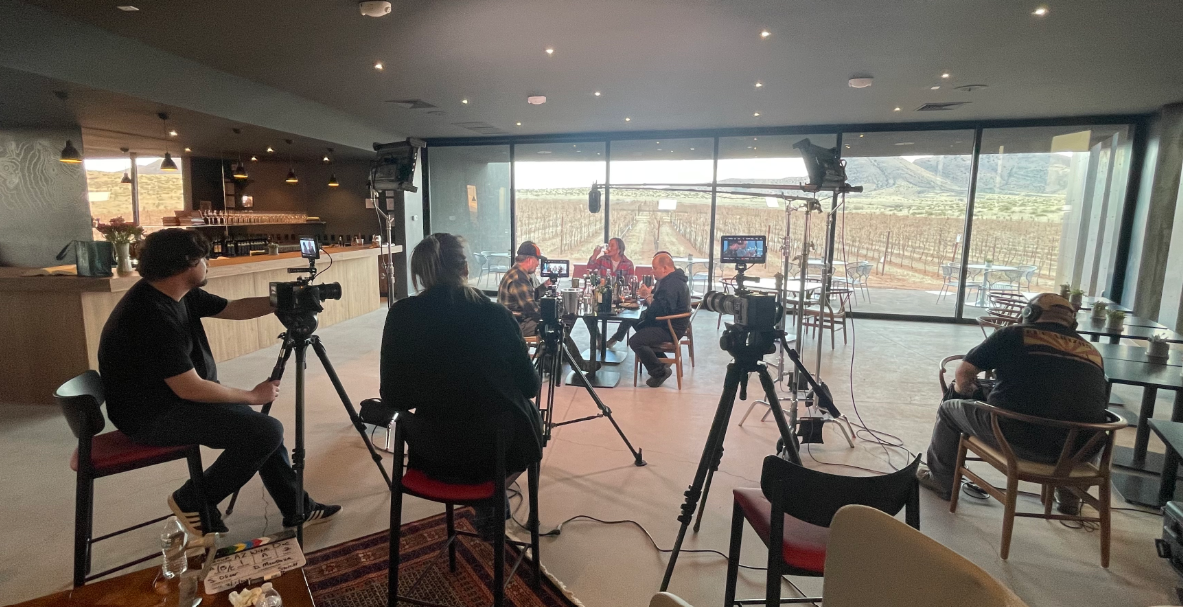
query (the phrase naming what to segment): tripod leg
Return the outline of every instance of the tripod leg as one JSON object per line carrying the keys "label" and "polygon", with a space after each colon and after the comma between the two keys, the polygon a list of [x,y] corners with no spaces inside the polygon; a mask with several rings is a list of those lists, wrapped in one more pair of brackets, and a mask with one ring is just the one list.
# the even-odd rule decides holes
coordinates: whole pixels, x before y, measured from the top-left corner
{"label": "tripod leg", "polygon": [[[283,344],[275,366],[269,379],[272,381],[279,381],[282,377],[287,363],[291,355],[293,348],[292,342],[288,338],[286,332],[280,336],[283,340]],[[233,494],[225,512],[226,517],[231,515],[235,507],[240,490],[236,490]],[[274,402],[269,402],[262,407],[261,413],[268,416]]]}
{"label": "tripod leg", "polygon": [[800,465],[799,447],[796,437],[786,419],[775,389],[775,385],[765,366],[761,364],[757,366],[757,374],[771,406],[771,410],[787,450],[791,461],[796,464]]}
{"label": "tripod leg", "polygon": [[298,523],[296,530],[298,543],[303,547],[303,526],[305,497],[304,486],[304,422],[304,391],[307,341],[302,341],[295,345],[296,383],[296,398],[295,415],[296,430],[295,443],[292,452],[292,465],[297,477],[297,500],[295,516]]}
{"label": "tripod leg", "polygon": [[707,502],[714,473],[718,470],[723,454],[723,448],[721,442],[715,452],[715,454],[706,478],[704,487],[693,529],[696,534],[699,531],[703,514]]}
{"label": "tripod leg", "polygon": [[382,463],[382,456],[378,453],[366,432],[364,424],[358,415],[350,400],[328,357],[325,349],[318,337],[314,336],[310,338],[311,344],[342,402],[353,425],[363,440],[373,460],[380,471],[388,487],[390,487],[392,482],[390,477]]}
{"label": "tripod leg", "polygon": [[647,464],[643,459],[641,451],[634,448],[618,424],[612,416],[610,408],[603,403],[594,389],[586,379],[585,375],[575,362],[574,358],[565,343],[561,343],[559,347],[562,354],[569,362],[573,371],[579,379],[579,384],[584,387],[602,413],[611,423],[634,457],[634,466],[641,467]]}
{"label": "tripod leg", "polygon": [[684,494],[686,499],[681,507],[681,514],[677,517],[681,524],[660,588],[663,592],[668,589],[685,536],[694,514],[702,487],[716,451],[723,443],[741,378],[745,374],[734,361],[729,363],[722,394],[704,448],[693,482]]}

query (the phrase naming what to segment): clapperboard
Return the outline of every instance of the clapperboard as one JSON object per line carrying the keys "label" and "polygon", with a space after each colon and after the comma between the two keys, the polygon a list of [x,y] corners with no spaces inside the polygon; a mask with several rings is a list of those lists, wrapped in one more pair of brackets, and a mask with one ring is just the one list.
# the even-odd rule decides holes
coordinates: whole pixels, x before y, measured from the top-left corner
{"label": "clapperboard", "polygon": [[302,567],[306,564],[306,559],[296,539],[294,531],[288,530],[277,534],[256,539],[219,549],[215,554],[215,559],[204,582],[205,594],[212,595],[243,584],[256,585],[279,576],[284,572]]}

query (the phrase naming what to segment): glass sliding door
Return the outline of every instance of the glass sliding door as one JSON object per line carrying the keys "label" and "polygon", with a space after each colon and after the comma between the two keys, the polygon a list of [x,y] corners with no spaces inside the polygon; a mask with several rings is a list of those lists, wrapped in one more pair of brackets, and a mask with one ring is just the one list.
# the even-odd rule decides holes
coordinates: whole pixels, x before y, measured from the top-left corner
{"label": "glass sliding door", "polygon": [[690,192],[682,191],[675,185],[667,191],[644,190],[612,187],[610,199],[610,237],[621,237],[626,244],[627,254],[638,266],[649,266],[654,254],[659,251],[668,251],[691,280],[691,293],[702,294],[708,287],[708,267],[711,238],[710,230],[711,206],[710,184],[713,178],[713,139],[646,140],[612,141],[611,146],[611,184],[707,184]]}
{"label": "glass sliding door", "polygon": [[1086,126],[984,129],[979,166],[970,256],[997,265],[1018,268],[1018,272],[991,270],[988,289],[1014,289],[1026,292],[1058,291],[1060,283],[1084,290],[1087,295],[1104,295],[1116,256],[1116,244],[1129,169],[1128,125]]}
{"label": "glass sliding door", "polygon": [[605,214],[602,207],[596,214],[588,211],[588,193],[593,182],[605,183],[607,166],[604,142],[585,143],[517,144],[514,151],[516,242],[534,241],[547,258],[570,260],[574,264],[582,264],[587,261],[596,245],[603,242]]}
{"label": "glass sliding door", "polygon": [[501,276],[512,263],[511,252],[510,199],[510,151],[507,145],[481,146],[431,147],[428,156],[430,226],[431,232],[446,232],[465,236],[470,249],[470,284],[485,290],[495,290]]}
{"label": "glass sliding door", "polygon": [[[746,189],[720,192],[717,196],[716,230],[713,239],[717,258],[719,237],[726,235],[764,235],[767,239],[767,263],[751,267],[745,274],[761,278],[772,277],[783,270],[782,248],[787,224],[792,231],[789,241],[793,257],[800,256],[805,235],[806,213],[801,209],[803,202],[791,202],[791,210],[786,210],[785,201],[768,195],[784,193],[808,197],[804,192]],[[814,135],[731,137],[719,138],[718,186],[723,190],[733,184],[800,184],[809,181],[801,154],[791,145],[808,138],[812,144],[830,148],[836,145],[837,135]],[[826,237],[824,219],[814,212],[810,217],[809,241],[811,246],[811,257],[820,258],[824,250]],[[714,277],[717,289],[723,288],[721,281],[735,276],[734,268],[718,265]],[[800,266],[799,262],[791,262],[785,276],[799,276]],[[808,272],[820,272],[820,265],[814,264]],[[738,192],[755,194],[750,196]]]}
{"label": "glass sliding door", "polygon": [[[847,164],[848,183],[865,188],[863,192],[847,194],[845,210],[838,213],[836,258],[844,263],[834,269],[837,277],[845,270],[852,280],[860,282],[857,292],[861,295],[855,307],[857,311],[922,316],[953,316],[958,295],[966,210],[968,201],[974,134],[973,130],[952,130],[948,131],[844,132],[841,153]],[[976,286],[982,282],[982,272],[971,267],[966,284],[971,299],[977,295]]]}

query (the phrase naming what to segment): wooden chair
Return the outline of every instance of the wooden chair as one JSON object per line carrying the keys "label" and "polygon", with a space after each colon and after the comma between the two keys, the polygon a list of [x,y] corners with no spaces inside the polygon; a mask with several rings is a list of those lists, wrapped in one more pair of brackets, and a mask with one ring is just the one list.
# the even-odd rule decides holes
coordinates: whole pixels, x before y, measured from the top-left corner
{"label": "wooden chair", "polygon": [[842,328],[844,344],[847,343],[846,327],[847,307],[851,290],[843,290],[832,294],[838,297],[839,308],[836,312],[830,303],[807,305],[802,324],[804,328],[812,328],[814,336],[823,333],[828,328],[831,333],[831,348],[835,348],[835,333],[838,326]]}
{"label": "wooden chair", "polygon": [[[1108,568],[1110,552],[1110,472],[1114,438],[1117,430],[1127,427],[1127,422],[1111,412],[1106,412],[1107,421],[1102,423],[1082,423],[1044,419],[997,408],[977,401],[973,406],[989,414],[996,448],[980,438],[962,435],[959,446],[953,487],[959,487],[964,475],[1004,505],[1004,515],[1000,558],[1008,559],[1015,516],[1100,523],[1101,565]],[[1067,436],[1056,464],[1040,463],[1022,459],[1015,454],[1000,426],[1000,419],[1016,421],[1050,430],[1067,431]],[[1097,517],[1051,513],[1055,488],[1067,488],[1099,512]],[[1044,508],[1042,513],[1016,513],[1019,480],[1042,485],[1041,498]],[[976,455],[969,461],[984,461],[1006,475],[1006,490],[1001,491],[966,467],[967,451]],[[960,491],[953,491],[950,502],[950,512],[955,512]],[[1098,497],[1094,498],[1087,491],[1092,486],[1098,486]],[[1090,463],[1100,447],[1099,464]]]}
{"label": "wooden chair", "polygon": [[[671,341],[659,344],[656,348],[661,351],[674,354],[673,358],[658,358],[663,364],[675,366],[678,389],[682,387],[683,368],[681,350],[682,346],[688,346],[693,368],[693,346],[692,327],[693,317],[697,310],[696,311],[673,315],[657,317],[656,320],[666,322],[671,336]],[[672,319],[689,318],[686,335],[681,338],[678,337],[672,325]],[[634,387],[637,386],[641,368],[640,361],[634,355]]]}

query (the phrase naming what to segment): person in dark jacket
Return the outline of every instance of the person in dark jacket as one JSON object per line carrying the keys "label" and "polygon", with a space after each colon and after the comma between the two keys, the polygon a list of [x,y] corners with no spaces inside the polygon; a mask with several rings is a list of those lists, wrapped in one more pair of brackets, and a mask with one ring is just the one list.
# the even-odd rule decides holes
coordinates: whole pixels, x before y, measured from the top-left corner
{"label": "person in dark jacket", "polygon": [[396,410],[413,410],[414,416],[437,439],[421,445],[409,440],[409,465],[438,480],[456,483],[486,482],[491,478],[494,446],[489,434],[492,425],[507,418],[513,430],[507,452],[507,472],[519,473],[542,458],[541,419],[530,399],[537,395],[540,384],[518,324],[509,310],[467,285],[468,266],[463,239],[443,232],[427,236],[412,252],[411,275],[420,294],[397,302],[388,311],[381,348],[381,399]]}
{"label": "person in dark jacket", "polygon": [[[690,294],[687,277],[681,269],[677,269],[670,254],[663,251],[655,255],[652,262],[653,273],[658,283],[651,289],[642,285],[638,290],[638,295],[645,300],[648,306],[642,314],[635,328],[635,333],[629,340],[629,345],[649,374],[646,384],[651,387],[658,387],[673,374],[672,370],[659,360],[659,352],[655,349],[659,344],[671,342],[671,338],[666,321],[660,321],[656,318],[690,312]],[[679,338],[685,334],[689,325],[688,317],[672,320],[673,329]]]}

